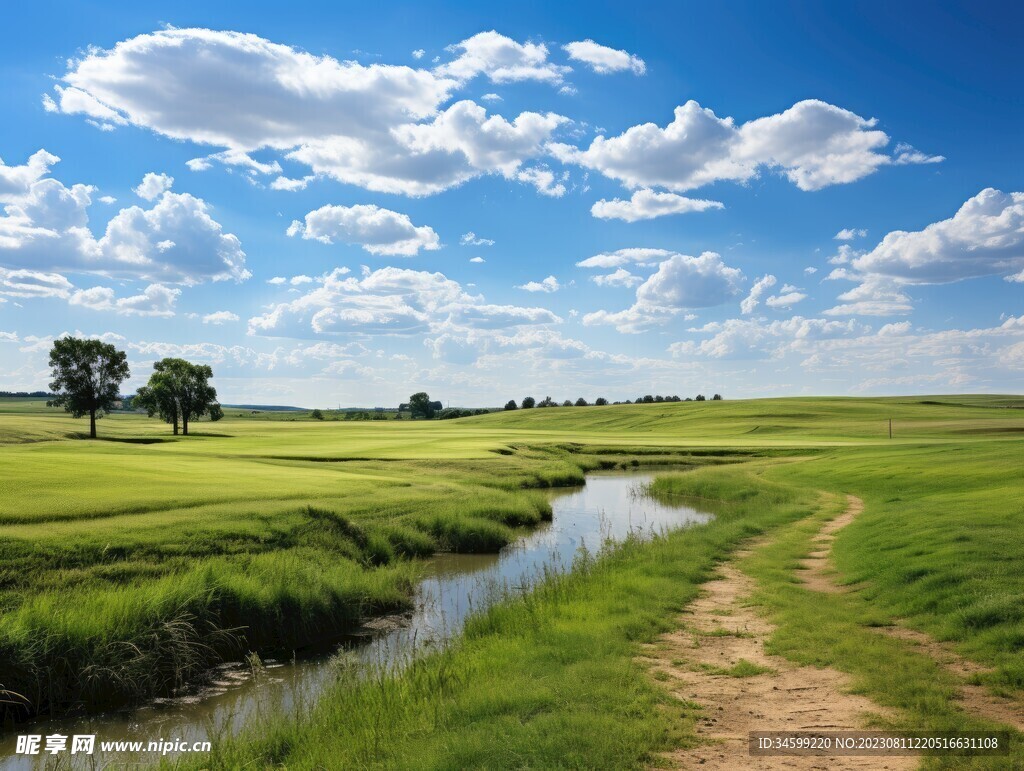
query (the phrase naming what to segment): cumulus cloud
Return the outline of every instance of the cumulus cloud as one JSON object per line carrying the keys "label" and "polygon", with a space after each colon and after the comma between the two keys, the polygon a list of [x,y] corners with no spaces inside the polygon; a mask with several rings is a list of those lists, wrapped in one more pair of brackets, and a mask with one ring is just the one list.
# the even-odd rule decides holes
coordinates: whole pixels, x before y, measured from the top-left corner
{"label": "cumulus cloud", "polygon": [[680,193],[718,181],[747,181],[756,175],[761,167],[778,170],[802,190],[815,190],[831,185],[855,181],[891,162],[890,157],[879,151],[889,142],[885,133],[874,128],[875,121],[818,100],[804,100],[785,111],[737,126],[732,118],[721,118],[692,100],[675,109],[674,120],[663,129],[652,123],[633,126],[615,138],[597,137],[586,150],[555,142],[550,149],[560,160],[595,170],[632,188],[661,187]]}
{"label": "cumulus cloud", "polygon": [[620,268],[612,273],[593,276],[590,279],[599,286],[620,287],[631,288],[643,282],[643,278],[635,275],[623,268]]}
{"label": "cumulus cloud", "polygon": [[207,324],[220,325],[231,322],[236,322],[240,320],[238,315],[229,311],[217,311],[202,316],[202,323]]}
{"label": "cumulus cloud", "polygon": [[706,252],[697,257],[674,253],[659,264],[657,270],[636,288],[636,302],[628,309],[616,313],[603,310],[585,314],[583,321],[585,325],[610,324],[623,333],[638,333],[652,326],[663,323],[685,310],[717,306],[738,295],[743,278],[741,270],[725,265],[718,253]]}
{"label": "cumulus cloud", "polygon": [[328,56],[317,56],[249,34],[203,29],[168,29],[123,40],[109,50],[91,49],[84,56],[69,63],[61,88],[75,90],[76,102],[62,99],[59,109],[114,123],[139,125],[169,137],[224,149],[188,163],[192,170],[208,169],[213,162],[244,167],[257,174],[279,173],[279,163],[255,161],[251,153],[265,148],[310,167],[313,174],[299,179],[280,177],[270,185],[276,189],[300,189],[316,174],[377,191],[413,195],[430,195],[482,174],[499,173],[512,178],[522,162],[540,154],[552,131],[566,119],[550,114],[524,113],[512,120],[491,115],[469,100],[440,109],[465,80],[483,72],[495,81],[535,78],[558,80],[563,69],[547,61],[544,45],[521,44],[494,33],[483,33],[460,43],[458,59],[433,71],[402,66],[340,62]]}
{"label": "cumulus cloud", "polygon": [[245,254],[237,237],[224,233],[221,225],[212,218],[204,201],[188,194],[163,193],[150,210],[134,206],[120,210],[107,224],[103,236],[97,239],[90,230],[88,212],[94,187],[78,184],[68,187],[51,176],[33,181],[21,195],[10,194],[0,221],[0,262],[13,267],[49,271],[76,271],[160,281],[193,284],[206,280],[245,279],[250,275],[245,268]]}
{"label": "cumulus cloud", "polygon": [[789,309],[793,306],[807,299],[807,294],[790,285],[784,285],[780,293],[776,295],[770,296],[765,299],[765,305],[773,309]]}
{"label": "cumulus cloud", "polygon": [[481,327],[486,328],[558,323],[561,319],[546,309],[487,304],[482,297],[468,293],[459,283],[439,273],[386,267],[376,271],[369,271],[361,278],[349,277],[340,268],[325,276],[319,286],[293,301],[275,305],[266,314],[249,319],[250,334],[286,337],[331,337],[351,334],[374,335],[412,335],[443,331],[447,327]]}
{"label": "cumulus cloud", "polygon": [[823,312],[828,316],[847,315],[861,315],[880,316],[905,315],[911,312],[913,308],[911,298],[905,294],[899,283],[890,278],[877,275],[862,276],[841,268],[833,271],[828,279],[845,279],[859,282],[854,288],[838,295],[839,304]]}
{"label": "cumulus cloud", "polygon": [[590,210],[593,217],[605,219],[619,219],[628,222],[647,220],[666,215],[706,211],[712,209],[722,209],[725,205],[716,201],[689,198],[672,193],[657,192],[645,188],[634,192],[629,200],[618,199],[597,201]]}
{"label": "cumulus cloud", "polygon": [[862,273],[886,276],[906,283],[927,284],[947,283],[987,275],[1008,275],[1024,268],[1024,192],[1005,193],[989,187],[964,203],[953,217],[929,225],[919,232],[895,231],[888,233],[875,248],[852,261],[853,268]]}
{"label": "cumulus cloud", "polygon": [[166,174],[149,172],[145,174],[143,179],[139,186],[133,188],[133,192],[141,198],[148,201],[153,201],[165,192],[171,189],[174,179]]}
{"label": "cumulus cloud", "polygon": [[122,315],[169,317],[175,315],[175,304],[182,290],[157,284],[151,284],[139,295],[117,298],[114,289],[106,287],[94,287],[90,289],[76,291],[68,300],[69,304],[99,311],[112,311]]}
{"label": "cumulus cloud", "polygon": [[642,59],[623,50],[619,50],[599,44],[591,39],[586,40],[572,42],[563,46],[570,59],[581,62],[587,65],[595,72],[599,74],[607,74],[629,70],[638,76],[646,73],[646,65]]}
{"label": "cumulus cloud", "polygon": [[752,313],[760,303],[761,296],[770,288],[774,286],[777,280],[775,276],[768,274],[757,280],[753,285],[747,297],[741,301],[740,307],[743,314],[748,315]]}
{"label": "cumulus cloud", "polygon": [[301,235],[303,239],[312,239],[331,245],[336,239],[351,244],[358,244],[367,252],[377,255],[417,256],[420,250],[436,250],[440,248],[440,238],[430,226],[414,226],[409,216],[373,205],[338,206],[328,205],[306,214],[304,222],[293,221],[287,232],[289,236]]}
{"label": "cumulus cloud", "polygon": [[442,77],[463,81],[469,80],[479,75],[485,75],[491,82],[500,83],[533,80],[558,84],[571,69],[548,61],[549,52],[545,44],[521,43],[492,30],[479,33],[461,42],[448,47],[448,52],[460,54],[457,58],[436,68],[435,72]]}
{"label": "cumulus cloud", "polygon": [[730,319],[723,322],[712,322],[691,331],[708,337],[698,342],[686,341],[672,344],[669,349],[672,354],[678,356],[701,356],[718,359],[740,357],[779,356],[789,350],[808,350],[807,344],[814,341],[860,336],[869,333],[871,328],[854,320],[838,321],[795,316],[789,319],[767,322],[761,319]]}
{"label": "cumulus cloud", "polygon": [[481,264],[485,262],[485,259],[481,257],[477,256],[470,259],[469,262],[477,264]]}
{"label": "cumulus cloud", "polygon": [[28,194],[33,184],[47,175],[53,165],[60,161],[59,157],[41,149],[33,154],[23,166],[8,166],[0,158],[0,203],[11,203],[22,198]]}
{"label": "cumulus cloud", "polygon": [[549,276],[539,282],[533,280],[522,285],[518,285],[516,288],[531,292],[536,292],[553,293],[557,291],[561,288],[560,284],[555,276]]}

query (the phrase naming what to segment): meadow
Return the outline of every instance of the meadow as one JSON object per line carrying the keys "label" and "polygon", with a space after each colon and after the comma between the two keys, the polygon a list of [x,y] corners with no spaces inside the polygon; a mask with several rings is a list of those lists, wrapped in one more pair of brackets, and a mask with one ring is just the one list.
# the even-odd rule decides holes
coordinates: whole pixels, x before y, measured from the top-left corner
{"label": "meadow", "polygon": [[[617,549],[473,619],[460,643],[378,683],[344,683],[307,716],[260,727],[259,734],[220,744],[213,765],[278,762],[309,768],[330,758],[356,765],[443,767],[474,765],[629,767],[648,764],[658,751],[690,742],[700,706],[674,703],[635,659],[637,646],[669,628],[720,560],[752,534],[772,533],[775,545],[748,565],[763,589],[758,600],[780,625],[774,644],[786,657],[834,666],[855,675],[859,688],[898,710],[907,726],[976,726],[925,658],[878,637],[871,629],[898,621],[955,645],[963,655],[991,668],[980,680],[991,689],[1020,696],[1024,683],[1024,400],[1013,396],[925,397],[879,399],[786,399],[539,409],[446,421],[320,422],[301,412],[273,422],[233,413],[218,423],[197,423],[194,436],[174,438],[166,425],[134,415],[111,415],[99,423],[100,441],[80,440],[81,423],[29,400],[0,401],[0,684],[47,711],[96,708],[160,693],[199,675],[211,662],[249,650],[294,646],[406,604],[421,558],[436,550],[493,551],[551,513],[539,488],[580,484],[587,470],[643,463],[674,463],[686,472],[664,472],[652,488],[657,495],[696,500],[717,515],[712,524]],[[836,492],[861,496],[867,509],[836,541],[836,567],[855,590],[827,603],[799,586],[794,574],[817,521],[833,513]]]}

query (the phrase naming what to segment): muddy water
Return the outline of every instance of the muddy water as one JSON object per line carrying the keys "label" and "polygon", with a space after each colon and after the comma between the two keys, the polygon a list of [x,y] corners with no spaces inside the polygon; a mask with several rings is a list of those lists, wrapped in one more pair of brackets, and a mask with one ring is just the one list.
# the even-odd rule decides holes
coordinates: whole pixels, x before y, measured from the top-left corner
{"label": "muddy water", "polygon": [[[607,539],[619,540],[631,533],[647,534],[707,521],[711,516],[688,507],[664,505],[642,494],[653,473],[600,473],[588,476],[585,487],[551,492],[553,520],[526,534],[496,555],[441,555],[431,559],[415,596],[414,609],[404,617],[377,620],[365,634],[342,643],[349,666],[400,665],[416,653],[440,645],[459,632],[467,615],[487,607],[508,588],[526,588],[540,578],[545,569],[567,569],[581,547],[595,552]],[[134,710],[69,720],[39,722],[18,729],[21,734],[97,735],[95,755],[16,756],[16,736],[0,738],[0,770],[51,767],[57,759],[65,769],[73,758],[75,767],[87,768],[155,761],[156,755],[124,752],[103,757],[99,751],[100,741],[215,741],[236,733],[255,717],[275,709],[290,713],[310,707],[321,693],[337,679],[337,656],[325,655],[301,657],[291,661],[266,661],[259,665],[232,663],[218,668],[212,684],[175,699],[166,699]]]}

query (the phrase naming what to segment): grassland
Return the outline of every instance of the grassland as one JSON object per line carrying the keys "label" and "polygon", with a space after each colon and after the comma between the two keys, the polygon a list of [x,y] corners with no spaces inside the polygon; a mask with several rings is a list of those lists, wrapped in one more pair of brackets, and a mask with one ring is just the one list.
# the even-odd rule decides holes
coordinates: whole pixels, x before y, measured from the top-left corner
{"label": "grassland", "polygon": [[[1019,694],[1024,670],[1024,571],[1024,414],[1018,397],[918,397],[911,399],[785,399],[530,410],[442,422],[258,421],[235,417],[197,427],[196,436],[171,439],[167,426],[135,416],[111,415],[98,425],[105,442],[78,440],[76,422],[36,404],[0,404],[0,681],[54,710],[161,691],[244,646],[292,645],[366,614],[402,606],[416,571],[415,559],[436,549],[493,550],[548,513],[535,488],[579,482],[587,469],[638,461],[747,462],[671,476],[657,485],[660,494],[698,496],[719,514],[714,524],[644,545],[635,544],[474,620],[460,645],[384,685],[340,688],[307,721],[284,723],[258,740],[224,745],[223,765],[256,758],[305,767],[344,747],[352,763],[437,766],[494,764],[639,765],[670,743],[685,741],[693,711],[668,703],[655,684],[636,677],[635,645],[665,627],[727,551],[752,532],[779,532],[778,550],[753,567],[766,590],[762,602],[782,620],[777,643],[784,655],[829,663],[861,676],[868,692],[885,682],[870,673],[872,655],[851,653],[842,640],[896,618],[958,646],[962,654],[993,667],[989,686]],[[835,545],[839,569],[857,588],[832,626],[808,623],[822,609],[788,586],[805,527],[820,513],[821,490],[863,496],[868,508]],[[923,725],[968,725],[941,687],[915,697],[928,674],[923,666],[905,670],[906,694],[897,706]],[[147,654],[126,663],[126,640]],[[352,714],[380,715],[372,724],[344,719]],[[41,669],[41,662],[60,662],[56,675]]]}

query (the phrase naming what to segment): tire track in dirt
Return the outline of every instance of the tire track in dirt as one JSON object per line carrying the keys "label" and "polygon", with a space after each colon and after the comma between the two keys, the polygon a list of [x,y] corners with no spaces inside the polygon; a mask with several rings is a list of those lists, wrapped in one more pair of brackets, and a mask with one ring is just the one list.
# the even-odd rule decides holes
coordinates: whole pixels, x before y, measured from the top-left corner
{"label": "tire track in dirt", "polygon": [[[934,660],[937,664],[960,680],[959,700],[964,710],[974,715],[1024,731],[1024,704],[1016,700],[992,694],[983,686],[970,683],[969,679],[978,675],[990,673],[991,669],[962,657],[948,644],[938,641],[926,634],[903,626],[876,627],[877,632],[902,641],[914,647],[916,651]],[[803,561],[802,579],[807,588],[822,592],[835,593],[846,591],[846,587],[838,585],[829,569],[832,546],[838,531],[850,524],[864,509],[863,500],[848,494],[845,512],[825,524],[813,540],[818,548]]]}
{"label": "tire track in dirt", "polygon": [[[753,757],[748,754],[748,736],[751,731],[840,730],[865,729],[868,713],[890,717],[890,713],[862,696],[849,693],[850,677],[836,670],[799,666],[781,657],[768,655],[763,647],[775,628],[749,606],[747,599],[754,590],[754,582],[729,562],[719,568],[719,578],[704,585],[703,595],[688,606],[684,627],[662,637],[659,643],[645,647],[644,657],[677,698],[699,704],[705,709],[697,724],[697,735],[709,743],[671,753],[667,758],[677,766],[733,771],[737,769],[915,769],[920,761],[913,757],[799,756]],[[736,667],[747,676],[733,676],[727,672]],[[752,551],[736,552],[734,559],[742,559]],[[765,542],[761,539],[749,546],[752,550]]]}

